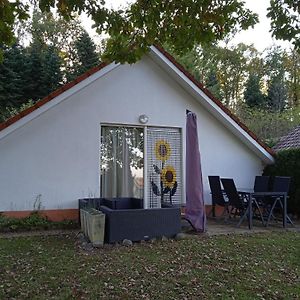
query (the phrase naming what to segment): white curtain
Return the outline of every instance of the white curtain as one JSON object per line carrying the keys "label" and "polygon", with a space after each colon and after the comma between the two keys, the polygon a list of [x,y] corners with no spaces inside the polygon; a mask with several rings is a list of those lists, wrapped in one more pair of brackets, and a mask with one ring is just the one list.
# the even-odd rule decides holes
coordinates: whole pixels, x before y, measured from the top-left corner
{"label": "white curtain", "polygon": [[136,172],[137,168],[135,163],[139,158],[136,154],[136,152],[143,153],[143,151],[138,151],[142,144],[142,135],[135,132],[138,129],[122,127],[102,127],[101,150],[101,197],[134,197],[143,198],[143,188],[137,189],[136,184],[142,181],[136,179],[137,173],[144,173],[142,172]]}

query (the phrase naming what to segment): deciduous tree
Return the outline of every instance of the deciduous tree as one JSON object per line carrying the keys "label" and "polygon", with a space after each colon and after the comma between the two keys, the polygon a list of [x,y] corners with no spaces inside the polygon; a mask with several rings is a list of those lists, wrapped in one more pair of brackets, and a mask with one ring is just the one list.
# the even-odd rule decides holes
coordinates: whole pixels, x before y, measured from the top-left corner
{"label": "deciduous tree", "polygon": [[271,19],[271,27],[272,35],[277,39],[287,40],[292,42],[296,48],[300,51],[300,0],[271,0],[270,5],[267,16]]}
{"label": "deciduous tree", "polygon": [[[105,57],[110,60],[133,63],[145,53],[150,45],[157,43],[162,44],[166,42],[173,46],[177,53],[183,53],[191,49],[196,45],[223,39],[226,35],[235,30],[244,29],[254,25],[258,20],[258,16],[246,8],[243,1],[235,0],[220,1],[194,0],[138,0],[123,10],[110,10],[105,7],[105,1],[89,0],[38,0],[37,3],[42,12],[50,12],[51,9],[56,8],[58,13],[70,20],[75,13],[85,12],[92,18],[99,33],[104,31],[111,37],[107,44]],[[6,18],[1,18],[0,35],[0,43],[9,43],[12,39],[15,19],[24,19],[29,13],[29,8],[20,1],[13,2],[2,0],[0,7],[0,14]]]}

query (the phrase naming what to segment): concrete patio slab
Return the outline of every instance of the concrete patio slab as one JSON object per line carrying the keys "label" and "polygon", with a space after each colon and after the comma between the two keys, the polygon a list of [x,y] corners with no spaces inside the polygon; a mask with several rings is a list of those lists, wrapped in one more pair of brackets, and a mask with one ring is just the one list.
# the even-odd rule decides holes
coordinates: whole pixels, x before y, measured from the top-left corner
{"label": "concrete patio slab", "polygon": [[[236,227],[237,221],[227,222],[223,220],[219,219],[207,219],[207,229],[204,235],[213,236],[218,235],[241,234],[253,234],[257,233],[278,232],[283,232],[287,231],[298,232],[300,233],[300,222],[298,221],[294,222],[294,226],[288,224],[287,228],[283,228],[281,222],[271,224],[267,227],[263,226],[261,222],[254,221],[252,230],[249,230],[246,222],[242,224],[239,228]],[[191,226],[184,219],[182,222],[182,231],[186,233],[195,234],[195,232]]]}
{"label": "concrete patio slab", "polygon": [[247,226],[243,225],[238,228],[236,227],[236,223],[225,223],[217,222],[213,220],[209,220],[208,222],[207,229],[207,235],[211,236],[216,235],[239,234],[252,234],[256,233],[277,232],[281,232],[290,231],[299,232],[300,234],[300,225],[298,224],[293,225],[295,226],[288,225],[288,227],[284,229],[280,223],[269,225],[271,226],[265,227],[261,225],[263,224],[259,223],[254,223],[253,229],[249,230]]}

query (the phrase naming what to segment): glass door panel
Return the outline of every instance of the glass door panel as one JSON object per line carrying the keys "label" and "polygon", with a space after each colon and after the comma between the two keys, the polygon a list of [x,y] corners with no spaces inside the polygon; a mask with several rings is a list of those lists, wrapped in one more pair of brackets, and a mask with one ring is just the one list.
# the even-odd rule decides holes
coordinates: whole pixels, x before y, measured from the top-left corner
{"label": "glass door panel", "polygon": [[118,126],[101,126],[101,150],[100,154],[101,160],[100,164],[101,172],[101,197],[130,197],[143,198],[144,182],[143,174],[144,166],[144,138],[143,129],[141,128]]}

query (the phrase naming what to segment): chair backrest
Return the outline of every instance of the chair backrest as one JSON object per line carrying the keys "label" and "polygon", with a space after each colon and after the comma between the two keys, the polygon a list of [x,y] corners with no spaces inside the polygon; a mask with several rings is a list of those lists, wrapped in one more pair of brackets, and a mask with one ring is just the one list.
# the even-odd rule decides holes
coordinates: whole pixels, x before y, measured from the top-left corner
{"label": "chair backrest", "polygon": [[275,176],[274,178],[272,191],[275,192],[283,192],[287,193],[289,192],[289,188],[291,179],[291,177],[289,177]]}
{"label": "chair backrest", "polygon": [[221,178],[221,181],[224,188],[226,194],[229,200],[229,204],[237,208],[244,208],[244,204],[238,193],[233,179],[225,178]]}
{"label": "chair backrest", "polygon": [[221,186],[220,177],[218,176],[208,176],[209,183],[212,197],[212,203],[213,205],[217,205],[224,206],[226,203],[224,199],[224,198]]}
{"label": "chair backrest", "polygon": [[268,176],[256,176],[255,179],[254,188],[254,192],[265,192],[269,191],[269,181],[270,177]]}

